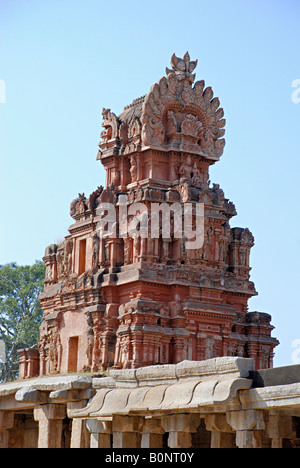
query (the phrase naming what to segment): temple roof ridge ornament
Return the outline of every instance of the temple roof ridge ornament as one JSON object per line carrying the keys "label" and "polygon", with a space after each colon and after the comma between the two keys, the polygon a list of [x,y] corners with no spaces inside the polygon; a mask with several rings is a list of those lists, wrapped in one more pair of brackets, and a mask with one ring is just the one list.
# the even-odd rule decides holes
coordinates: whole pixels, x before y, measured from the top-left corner
{"label": "temple roof ridge ornament", "polygon": [[190,60],[190,56],[188,52],[186,52],[183,58],[178,58],[174,52],[171,58],[171,62],[172,70],[168,68],[166,68],[166,72],[167,76],[173,73],[174,73],[180,77],[180,75],[183,77],[188,77],[191,82],[193,82],[195,78],[195,74],[191,74],[195,69],[198,63],[198,60],[192,61]]}
{"label": "temple roof ridge ornament", "polygon": [[127,156],[138,151],[142,152],[150,149],[166,152],[180,152],[193,155],[212,164],[220,159],[225,146],[225,125],[224,112],[219,100],[214,94],[211,86],[205,87],[204,80],[194,82],[196,76],[194,72],[199,60],[192,61],[187,51],[182,59],[173,54],[170,61],[172,69],[166,68],[166,75],[162,76],[151,88],[147,94],[136,99],[130,105],[126,106],[121,114],[117,116],[108,109],[103,109],[103,125],[104,129],[101,134],[102,140],[99,145],[98,159],[104,159],[113,155],[123,155]]}

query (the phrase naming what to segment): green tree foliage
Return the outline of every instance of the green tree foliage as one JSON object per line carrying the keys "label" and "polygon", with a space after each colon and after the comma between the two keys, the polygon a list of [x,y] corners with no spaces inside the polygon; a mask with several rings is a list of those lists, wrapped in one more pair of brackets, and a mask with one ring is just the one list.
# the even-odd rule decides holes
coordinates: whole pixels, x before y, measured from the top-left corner
{"label": "green tree foliage", "polygon": [[0,382],[10,381],[16,378],[18,374],[18,359],[17,350],[21,348],[29,348],[37,344],[39,340],[39,328],[42,318],[42,311],[38,297],[43,289],[43,283],[45,276],[45,267],[44,263],[40,261],[31,266],[19,266],[15,263],[8,264],[0,267],[0,340],[5,343],[6,357],[5,362],[0,363]]}

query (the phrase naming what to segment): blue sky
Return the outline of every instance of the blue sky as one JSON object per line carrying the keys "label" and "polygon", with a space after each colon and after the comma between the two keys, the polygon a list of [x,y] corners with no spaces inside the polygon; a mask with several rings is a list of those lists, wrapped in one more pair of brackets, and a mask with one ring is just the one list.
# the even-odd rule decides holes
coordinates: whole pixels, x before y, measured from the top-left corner
{"label": "blue sky", "polygon": [[89,194],[105,181],[104,171],[96,158],[101,129],[102,107],[111,108],[117,115],[135,98],[147,93],[152,85],[164,74],[173,52],[180,57],[188,50],[192,60],[198,58],[197,79],[204,79],[221,101],[226,120],[226,147],[221,160],[211,170],[211,180],[222,187],[226,197],[235,203],[238,213],[231,221],[231,226],[248,227],[256,237],[251,257],[252,278],[260,295],[249,301],[249,309],[271,313],[274,333],[281,343],[276,351],[275,366],[292,364],[293,343],[300,338],[299,313],[300,245],[299,194],[300,104],[292,102],[292,82],[300,77],[300,0],[171,0],[144,2],[134,0],[109,2],[100,0],[0,0],[0,80],[6,84],[6,103],[0,103],[0,191],[1,200],[0,264],[15,261],[19,264],[30,264],[43,256],[45,247],[64,238],[72,221],[69,215],[70,202],[80,191]]}

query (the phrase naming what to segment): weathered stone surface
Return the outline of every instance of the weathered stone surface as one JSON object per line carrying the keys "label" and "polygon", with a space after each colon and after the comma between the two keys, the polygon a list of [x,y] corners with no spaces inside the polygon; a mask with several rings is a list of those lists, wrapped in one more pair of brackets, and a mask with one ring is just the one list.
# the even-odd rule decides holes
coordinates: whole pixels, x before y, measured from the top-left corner
{"label": "weathered stone surface", "polygon": [[38,379],[31,384],[36,389],[42,391],[62,390],[81,389],[85,389],[91,387],[92,378],[84,376],[72,376],[71,375],[67,376],[47,377],[42,379]]}
{"label": "weathered stone surface", "polygon": [[15,396],[16,401],[25,402],[45,403],[47,400],[47,395],[44,394],[32,387],[23,387],[22,389],[18,390]]}
{"label": "weathered stone surface", "polygon": [[97,389],[100,388],[112,388],[116,387],[116,380],[112,377],[105,377],[103,378],[93,378],[93,388]]}
{"label": "weathered stone surface", "polygon": [[244,406],[248,408],[258,409],[269,408],[267,409],[285,407],[285,408],[298,406],[300,403],[300,383],[296,383],[294,384],[282,385],[267,387],[250,389],[249,391],[240,393],[240,398]]}
{"label": "weathered stone surface", "polygon": [[[278,386],[251,388],[252,380],[239,377],[236,368],[245,370],[249,362],[246,358],[244,365],[229,364],[228,359],[224,357],[224,365],[212,366],[212,360],[204,366],[205,372],[197,377],[195,373],[200,373],[197,363],[172,366],[174,371],[186,367],[186,371],[176,378],[176,382],[160,385],[164,381],[164,375],[158,375],[154,385],[148,386],[142,383],[152,382],[153,374],[153,366],[142,368],[145,381],[136,379],[133,388],[133,378],[138,372],[117,373],[119,379],[122,374],[122,387],[113,385],[113,377],[96,378],[103,383],[98,388],[94,388],[95,381],[90,379],[90,388],[62,390],[62,378],[44,378],[45,382],[44,390],[37,390],[32,379],[30,387],[16,382],[8,388],[10,393],[0,394],[0,408],[6,408],[0,412],[0,448],[7,447],[11,444],[37,446],[41,448],[60,448],[68,442],[72,448],[140,448],[162,448],[166,442],[169,448],[185,448],[206,445],[208,437],[212,448],[227,448],[236,446],[243,448],[257,448],[267,444],[271,447],[297,446],[299,430],[300,392],[299,383]],[[37,387],[42,388],[42,378],[37,380]],[[87,396],[96,391],[95,395],[88,401]],[[68,378],[65,385],[71,386]],[[127,388],[124,377],[127,376]],[[27,417],[30,424],[25,424]],[[173,375],[169,367],[169,375]],[[106,381],[108,386],[103,386]]]}
{"label": "weathered stone surface", "polygon": [[237,376],[245,378],[249,376],[249,374],[254,368],[254,359],[249,359],[237,357],[224,357],[222,358],[216,358],[203,361],[184,361],[176,365],[176,375],[180,378],[198,376],[204,378],[204,377],[216,374],[223,375],[227,377]]}
{"label": "weathered stone surface", "polygon": [[172,365],[160,365],[156,366],[149,366],[144,368],[140,368],[136,370],[136,377],[137,381],[140,386],[150,386],[159,384],[160,385],[170,383],[175,383],[177,380],[176,367]]}
{"label": "weathered stone surface", "polygon": [[219,381],[214,390],[214,394],[213,399],[215,404],[225,404],[230,401],[234,398],[238,391],[245,389],[250,389],[252,382],[248,379],[238,379],[232,380]]}

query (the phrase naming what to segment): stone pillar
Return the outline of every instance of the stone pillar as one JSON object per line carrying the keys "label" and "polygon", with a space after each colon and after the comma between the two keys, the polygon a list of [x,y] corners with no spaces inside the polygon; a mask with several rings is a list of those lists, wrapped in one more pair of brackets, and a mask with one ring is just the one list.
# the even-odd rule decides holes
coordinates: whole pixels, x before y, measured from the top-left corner
{"label": "stone pillar", "polygon": [[174,340],[174,363],[178,363],[183,361],[184,340],[183,338],[178,338],[177,336]]}
{"label": "stone pillar", "polygon": [[27,355],[27,373],[26,377],[29,378],[35,377],[39,375],[39,351],[36,349],[28,349],[27,351],[26,349]]}
{"label": "stone pillar", "polygon": [[88,430],[91,434],[90,443],[90,448],[111,448],[112,419],[108,418],[106,419],[88,419],[86,422],[86,426]]}
{"label": "stone pillar", "polygon": [[140,448],[140,432],[142,428],[143,418],[139,417],[127,416],[119,416],[117,415],[113,417],[113,423],[112,427],[113,433],[113,448]]}
{"label": "stone pillar", "polygon": [[26,354],[25,349],[21,349],[17,350],[19,361],[19,378],[21,379],[25,379],[27,376],[27,371]]}
{"label": "stone pillar", "polygon": [[0,449],[3,448],[8,448],[9,442],[9,429],[12,429],[14,424],[14,412],[6,411],[0,411]]}
{"label": "stone pillar", "polygon": [[206,429],[211,432],[211,448],[233,448],[233,436],[234,432],[227,422],[225,414],[213,414],[205,416],[205,421]]}
{"label": "stone pillar", "polygon": [[[87,428],[85,419],[81,418],[72,418],[72,428],[70,448],[89,448],[90,444],[90,435]],[[82,401],[70,402],[67,403],[68,412],[72,412],[74,410],[78,410],[84,408],[87,404],[87,400],[80,400]]]}
{"label": "stone pillar", "polygon": [[141,443],[141,448],[162,448],[163,442],[163,438],[164,430],[160,424],[160,420],[156,419],[146,419],[143,428]]}
{"label": "stone pillar", "polygon": [[283,414],[277,411],[271,411],[268,415],[268,422],[266,425],[266,434],[265,432],[266,437],[271,439],[272,448],[283,448],[283,439],[291,439],[296,438],[296,433],[293,427],[293,423],[292,416]]}
{"label": "stone pillar", "polygon": [[232,428],[236,431],[236,444],[238,448],[261,448],[261,430],[265,428],[262,412],[254,410],[246,410],[244,411],[232,411],[227,413],[227,421]]}
{"label": "stone pillar", "polygon": [[200,423],[200,419],[199,415],[195,414],[176,414],[172,415],[162,416],[161,424],[164,430],[169,433],[168,444],[169,448],[190,448],[192,444],[192,440],[191,433],[196,432],[198,427]]}
{"label": "stone pillar", "polygon": [[47,405],[38,405],[34,410],[34,420],[39,422],[39,427],[38,448],[61,448],[62,436],[62,421],[66,416],[66,408],[64,405],[54,404]]}

